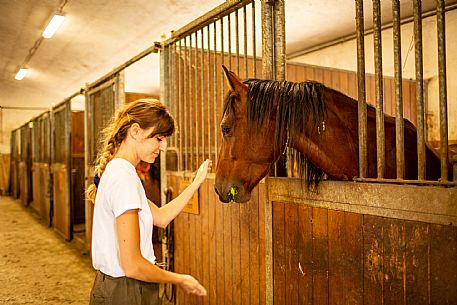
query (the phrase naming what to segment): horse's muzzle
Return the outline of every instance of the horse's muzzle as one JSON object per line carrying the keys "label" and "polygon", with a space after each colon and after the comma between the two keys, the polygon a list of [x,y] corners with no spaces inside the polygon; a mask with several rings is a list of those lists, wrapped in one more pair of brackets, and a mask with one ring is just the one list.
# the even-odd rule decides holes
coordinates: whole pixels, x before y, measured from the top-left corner
{"label": "horse's muzzle", "polygon": [[215,187],[215,191],[218,195],[221,202],[225,203],[234,202],[238,203],[242,203],[246,202],[250,200],[250,193],[246,192],[244,186],[240,183],[219,183],[216,181]]}

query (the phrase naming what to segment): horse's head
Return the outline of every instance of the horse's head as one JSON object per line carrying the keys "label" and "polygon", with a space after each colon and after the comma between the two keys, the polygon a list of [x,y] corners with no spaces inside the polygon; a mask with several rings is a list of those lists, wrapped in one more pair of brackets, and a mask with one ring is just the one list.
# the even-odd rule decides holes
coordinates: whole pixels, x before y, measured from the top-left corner
{"label": "horse's head", "polygon": [[229,90],[225,98],[223,116],[221,123],[222,138],[216,172],[215,189],[221,201],[226,203],[231,201],[240,202],[245,202],[249,200],[251,195],[251,191],[268,172],[271,165],[276,159],[274,134],[275,128],[275,114],[271,111],[271,117],[267,117],[260,123],[261,127],[256,127],[249,123],[247,106],[249,97],[249,89],[248,85],[239,80],[237,76],[232,72],[223,67],[227,81],[229,85]]}

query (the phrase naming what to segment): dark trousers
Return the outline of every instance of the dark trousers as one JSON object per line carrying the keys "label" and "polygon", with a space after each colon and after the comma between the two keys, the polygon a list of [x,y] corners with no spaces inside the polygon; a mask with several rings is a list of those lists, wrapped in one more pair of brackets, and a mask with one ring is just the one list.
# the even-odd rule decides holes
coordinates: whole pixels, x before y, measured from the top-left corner
{"label": "dark trousers", "polygon": [[116,278],[106,275],[98,270],[96,276],[91,292],[90,299],[90,305],[160,305],[161,301],[159,297],[159,283],[149,283],[126,277]]}

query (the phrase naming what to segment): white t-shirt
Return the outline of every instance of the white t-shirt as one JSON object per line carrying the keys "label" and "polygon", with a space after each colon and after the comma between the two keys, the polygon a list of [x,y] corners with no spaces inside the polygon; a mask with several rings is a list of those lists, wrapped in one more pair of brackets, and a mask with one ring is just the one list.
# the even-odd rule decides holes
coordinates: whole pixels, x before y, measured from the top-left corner
{"label": "white t-shirt", "polygon": [[142,184],[133,165],[125,159],[119,158],[114,158],[107,165],[103,173],[98,186],[95,202],[93,220],[92,243],[92,262],[95,269],[113,277],[126,276],[122,268],[120,262],[120,257],[116,226],[116,218],[128,210],[133,209],[139,209],[140,242],[141,252],[144,258],[155,264],[155,257],[152,243],[153,221],[152,214],[148,204],[145,192]]}

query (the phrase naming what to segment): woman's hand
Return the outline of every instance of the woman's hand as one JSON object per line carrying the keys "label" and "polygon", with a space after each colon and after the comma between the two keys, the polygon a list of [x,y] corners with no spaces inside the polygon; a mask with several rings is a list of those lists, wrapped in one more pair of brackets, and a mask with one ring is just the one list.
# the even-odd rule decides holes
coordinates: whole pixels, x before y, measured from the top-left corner
{"label": "woman's hand", "polygon": [[184,289],[187,293],[190,293],[195,294],[199,296],[204,296],[208,295],[206,290],[195,278],[190,275],[182,275],[182,278],[180,282],[179,281],[179,286]]}
{"label": "woman's hand", "polygon": [[201,165],[197,171],[194,181],[199,186],[203,183],[206,178],[208,172],[211,171],[212,165],[212,161],[208,159],[206,159]]}

